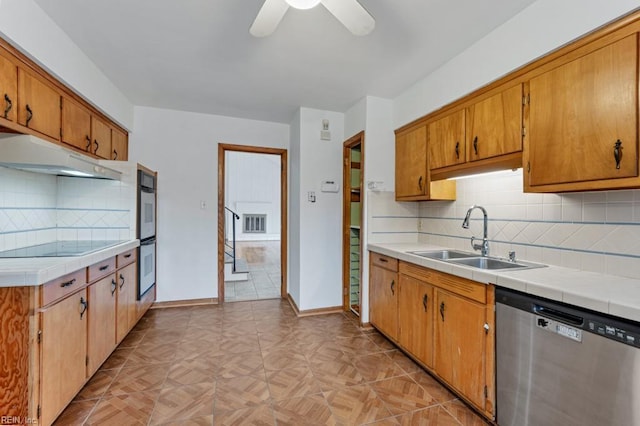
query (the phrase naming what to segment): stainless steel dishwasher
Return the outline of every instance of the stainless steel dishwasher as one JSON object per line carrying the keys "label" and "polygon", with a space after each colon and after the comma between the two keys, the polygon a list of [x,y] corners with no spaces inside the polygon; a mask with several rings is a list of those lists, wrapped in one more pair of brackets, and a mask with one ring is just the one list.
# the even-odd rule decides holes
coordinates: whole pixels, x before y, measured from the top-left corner
{"label": "stainless steel dishwasher", "polygon": [[497,423],[501,426],[521,426],[614,425],[627,426],[640,425],[640,324],[509,290],[498,288],[496,292],[496,317]]}

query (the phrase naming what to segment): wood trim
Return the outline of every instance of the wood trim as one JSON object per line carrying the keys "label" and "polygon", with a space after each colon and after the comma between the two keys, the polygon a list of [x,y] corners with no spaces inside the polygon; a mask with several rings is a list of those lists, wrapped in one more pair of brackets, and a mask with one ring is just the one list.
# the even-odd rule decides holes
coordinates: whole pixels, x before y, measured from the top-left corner
{"label": "wood trim", "polygon": [[150,169],[138,163],[137,164],[137,170],[142,171],[148,174],[152,175],[156,177],[158,176],[158,172]]}
{"label": "wood trim", "polygon": [[215,305],[219,304],[218,298],[201,298],[199,299],[191,299],[175,301],[154,302],[150,308],[151,309],[160,309],[180,307],[202,306],[205,305]]}
{"label": "wood trim", "polygon": [[495,286],[492,284],[488,284],[486,290],[486,321],[489,326],[489,330],[487,336],[485,350],[485,382],[487,386],[487,394],[485,400],[485,411],[490,417],[495,419],[496,411],[496,382],[495,359],[495,335],[496,331],[495,326]]}
{"label": "wood trim", "polygon": [[[365,202],[364,189],[363,185],[364,181],[364,156],[365,142],[364,131],[362,131],[343,142],[343,215],[342,219],[343,233],[342,253],[343,283],[343,310],[348,312],[351,308],[350,299],[350,237],[351,197],[351,178],[350,171],[352,167],[350,151],[353,147],[360,145],[360,160],[359,164],[360,174],[360,227],[360,259],[362,262],[363,254],[362,240],[363,228],[363,206]],[[362,263],[360,263],[359,279],[360,285],[362,289]],[[362,301],[360,297],[360,302],[358,308],[360,313],[362,310]]]}
{"label": "wood trim", "polygon": [[287,300],[291,306],[295,313],[297,317],[304,317],[322,315],[338,313],[343,313],[343,306],[338,306],[305,310],[301,311],[298,307],[295,301],[290,294],[287,294]]}
{"label": "wood trim", "polygon": [[224,304],[224,223],[225,191],[225,152],[230,151],[262,154],[279,155],[281,159],[281,237],[280,243],[281,247],[280,259],[281,263],[281,298],[286,298],[288,285],[287,279],[288,255],[288,153],[287,149],[238,145],[222,143],[218,143],[218,243],[218,303]]}
{"label": "wood trim", "polygon": [[563,60],[567,62],[636,31],[640,31],[640,10],[637,9],[618,19],[593,30],[571,41],[524,65],[460,98],[406,124],[395,130],[396,134],[411,130],[416,127],[422,126],[468,106],[514,85],[523,83],[534,76],[558,65]]}

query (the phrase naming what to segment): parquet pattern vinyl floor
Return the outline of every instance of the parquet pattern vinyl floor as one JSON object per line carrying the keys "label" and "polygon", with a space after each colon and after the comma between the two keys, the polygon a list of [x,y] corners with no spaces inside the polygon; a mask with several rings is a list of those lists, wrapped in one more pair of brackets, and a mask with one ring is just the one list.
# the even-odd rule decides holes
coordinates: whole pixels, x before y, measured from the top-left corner
{"label": "parquet pattern vinyl floor", "polygon": [[356,317],[349,313],[297,318],[287,302],[279,300],[228,303],[224,305],[150,310],[119,346],[58,419],[56,425],[348,425],[486,425],[484,421],[377,332],[359,328]]}

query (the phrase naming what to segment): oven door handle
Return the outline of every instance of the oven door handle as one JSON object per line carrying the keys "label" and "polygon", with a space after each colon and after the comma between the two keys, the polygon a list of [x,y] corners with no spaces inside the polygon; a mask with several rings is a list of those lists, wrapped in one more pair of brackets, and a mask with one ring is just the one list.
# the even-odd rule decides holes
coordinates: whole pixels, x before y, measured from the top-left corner
{"label": "oven door handle", "polygon": [[152,245],[156,243],[156,238],[154,237],[147,239],[140,242],[141,247],[142,246],[145,246]]}

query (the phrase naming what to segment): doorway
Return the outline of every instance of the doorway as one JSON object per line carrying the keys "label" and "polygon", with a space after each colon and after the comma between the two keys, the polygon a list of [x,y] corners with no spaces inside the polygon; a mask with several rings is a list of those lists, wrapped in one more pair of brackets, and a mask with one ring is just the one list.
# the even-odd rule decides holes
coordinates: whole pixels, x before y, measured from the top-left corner
{"label": "doorway", "polygon": [[220,304],[226,301],[253,300],[278,297],[285,298],[287,293],[287,151],[282,149],[223,144],[219,144],[218,153],[218,300]]}
{"label": "doorway", "polygon": [[364,132],[361,132],[344,142],[343,147],[343,253],[343,307],[345,311],[350,311],[359,316],[361,311],[361,287],[362,269],[361,265],[362,253],[361,233],[363,230],[361,226],[362,222],[362,193],[364,170]]}

